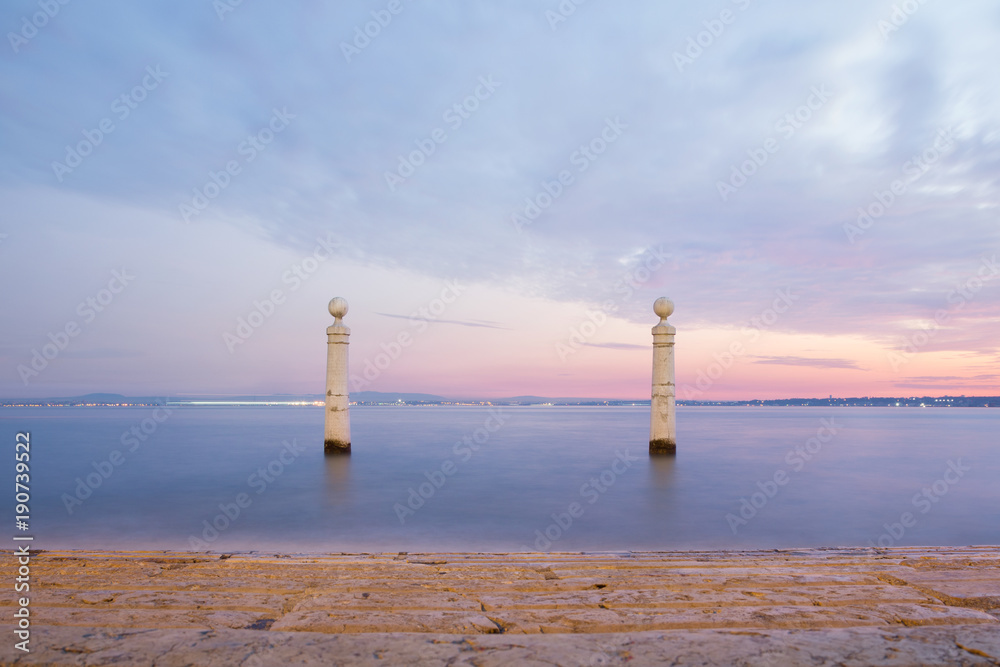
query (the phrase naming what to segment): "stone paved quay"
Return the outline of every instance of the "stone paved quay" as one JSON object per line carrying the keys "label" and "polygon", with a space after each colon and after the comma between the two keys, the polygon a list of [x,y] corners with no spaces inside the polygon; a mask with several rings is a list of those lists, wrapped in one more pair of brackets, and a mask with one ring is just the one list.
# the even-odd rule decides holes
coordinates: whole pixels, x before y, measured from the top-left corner
{"label": "stone paved quay", "polygon": [[[440,665],[1000,665],[1000,547],[961,548],[823,549],[764,551],[554,554],[369,554],[337,555],[203,554],[172,552],[42,552],[32,557],[31,654],[13,649],[13,593],[4,595],[2,663],[21,665]],[[4,581],[14,582],[16,563],[8,550],[0,567]]]}

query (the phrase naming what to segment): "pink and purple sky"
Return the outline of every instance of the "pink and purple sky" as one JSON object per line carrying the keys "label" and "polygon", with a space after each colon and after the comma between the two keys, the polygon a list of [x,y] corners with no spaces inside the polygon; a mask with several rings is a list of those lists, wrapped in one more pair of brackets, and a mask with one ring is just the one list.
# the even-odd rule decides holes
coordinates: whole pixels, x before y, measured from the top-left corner
{"label": "pink and purple sky", "polygon": [[989,1],[920,4],[908,15],[889,2],[758,3],[744,0],[703,5],[654,2],[582,4],[565,17],[554,2],[396,4],[372,2],[278,6],[243,3],[220,15],[212,3],[68,3],[27,38],[20,34],[39,6],[19,0],[0,9],[9,49],[0,61],[4,91],[0,107],[0,272],[5,316],[0,323],[0,398],[115,392],[133,396],[322,393],[329,298],[348,298],[353,388],[477,398],[519,395],[648,398],[653,299],[666,294],[676,303],[678,397],[710,400],[809,396],[1000,395],[1000,189],[1000,84],[997,6]]}

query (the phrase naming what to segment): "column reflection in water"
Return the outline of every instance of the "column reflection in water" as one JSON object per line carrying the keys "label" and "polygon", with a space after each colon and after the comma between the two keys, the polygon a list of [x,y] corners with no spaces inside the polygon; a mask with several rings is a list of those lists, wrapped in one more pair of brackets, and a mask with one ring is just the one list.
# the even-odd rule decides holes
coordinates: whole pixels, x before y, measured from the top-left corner
{"label": "column reflection in water", "polygon": [[322,458],[325,466],[325,493],[328,507],[337,507],[344,508],[352,505],[351,470],[351,456],[326,456]]}
{"label": "column reflection in water", "polygon": [[647,487],[645,497],[646,525],[653,529],[653,533],[661,537],[663,541],[661,548],[667,548],[677,536],[673,534],[676,530],[679,507],[676,473],[677,458],[672,455],[648,457],[648,466]]}
{"label": "column reflection in water", "polygon": [[649,458],[649,472],[650,488],[653,493],[657,495],[661,495],[674,490],[674,475],[676,460],[676,456],[657,456]]}

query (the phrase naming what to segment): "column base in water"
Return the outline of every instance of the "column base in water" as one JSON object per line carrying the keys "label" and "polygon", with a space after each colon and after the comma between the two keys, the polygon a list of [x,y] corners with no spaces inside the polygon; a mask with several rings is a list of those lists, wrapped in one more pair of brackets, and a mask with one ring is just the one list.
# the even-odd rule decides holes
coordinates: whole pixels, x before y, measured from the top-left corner
{"label": "column base in water", "polygon": [[324,440],[324,450],[325,454],[350,454],[351,450],[351,443],[338,440]]}
{"label": "column base in water", "polygon": [[649,444],[649,454],[676,454],[676,443],[674,440],[664,439],[659,439],[657,440],[651,440]]}

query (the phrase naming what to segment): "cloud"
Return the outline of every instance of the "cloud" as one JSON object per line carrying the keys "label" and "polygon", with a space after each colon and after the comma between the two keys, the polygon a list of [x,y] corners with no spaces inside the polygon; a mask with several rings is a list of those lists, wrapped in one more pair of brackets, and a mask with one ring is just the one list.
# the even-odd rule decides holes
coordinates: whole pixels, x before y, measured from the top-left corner
{"label": "cloud", "polygon": [[[908,389],[929,389],[941,391],[952,391],[965,393],[966,390],[977,389],[975,386],[970,386],[968,382],[963,379],[955,383],[943,385],[939,383],[907,383],[903,382],[897,383],[892,383],[893,387]],[[992,387],[996,385],[982,385],[981,389]]]}
{"label": "cloud", "polygon": [[101,347],[99,348],[71,349],[62,352],[60,357],[68,359],[117,359],[136,358],[144,356],[147,353],[134,349]]}
{"label": "cloud", "polygon": [[[444,319],[427,319],[426,321],[431,324],[439,323],[444,324],[452,324],[469,327],[477,327],[499,329],[505,329],[509,330],[509,327],[505,327],[496,322],[484,321],[479,320],[475,321],[468,321]],[[381,316],[400,319],[413,320],[415,317],[384,313],[375,313]]]}
{"label": "cloud", "polygon": [[956,381],[979,380],[989,380],[998,378],[1000,375],[994,374],[981,374],[969,377],[963,376],[910,376],[905,378],[906,381],[927,382],[949,382]]}
{"label": "cloud", "polygon": [[857,362],[847,359],[823,358],[808,358],[793,356],[754,356],[752,363],[811,367],[818,368],[833,368],[863,370],[868,370],[856,364]]}
{"label": "cloud", "polygon": [[604,343],[589,343],[583,343],[586,346],[602,348],[626,350],[650,350],[652,346],[623,343],[610,342]]}
{"label": "cloud", "polygon": [[959,376],[915,376],[902,378],[900,382],[894,382],[892,385],[903,388],[942,388],[942,385],[951,386],[968,387],[980,384],[987,387],[996,385],[995,381],[1000,375],[994,374],[982,374],[969,377]]}

